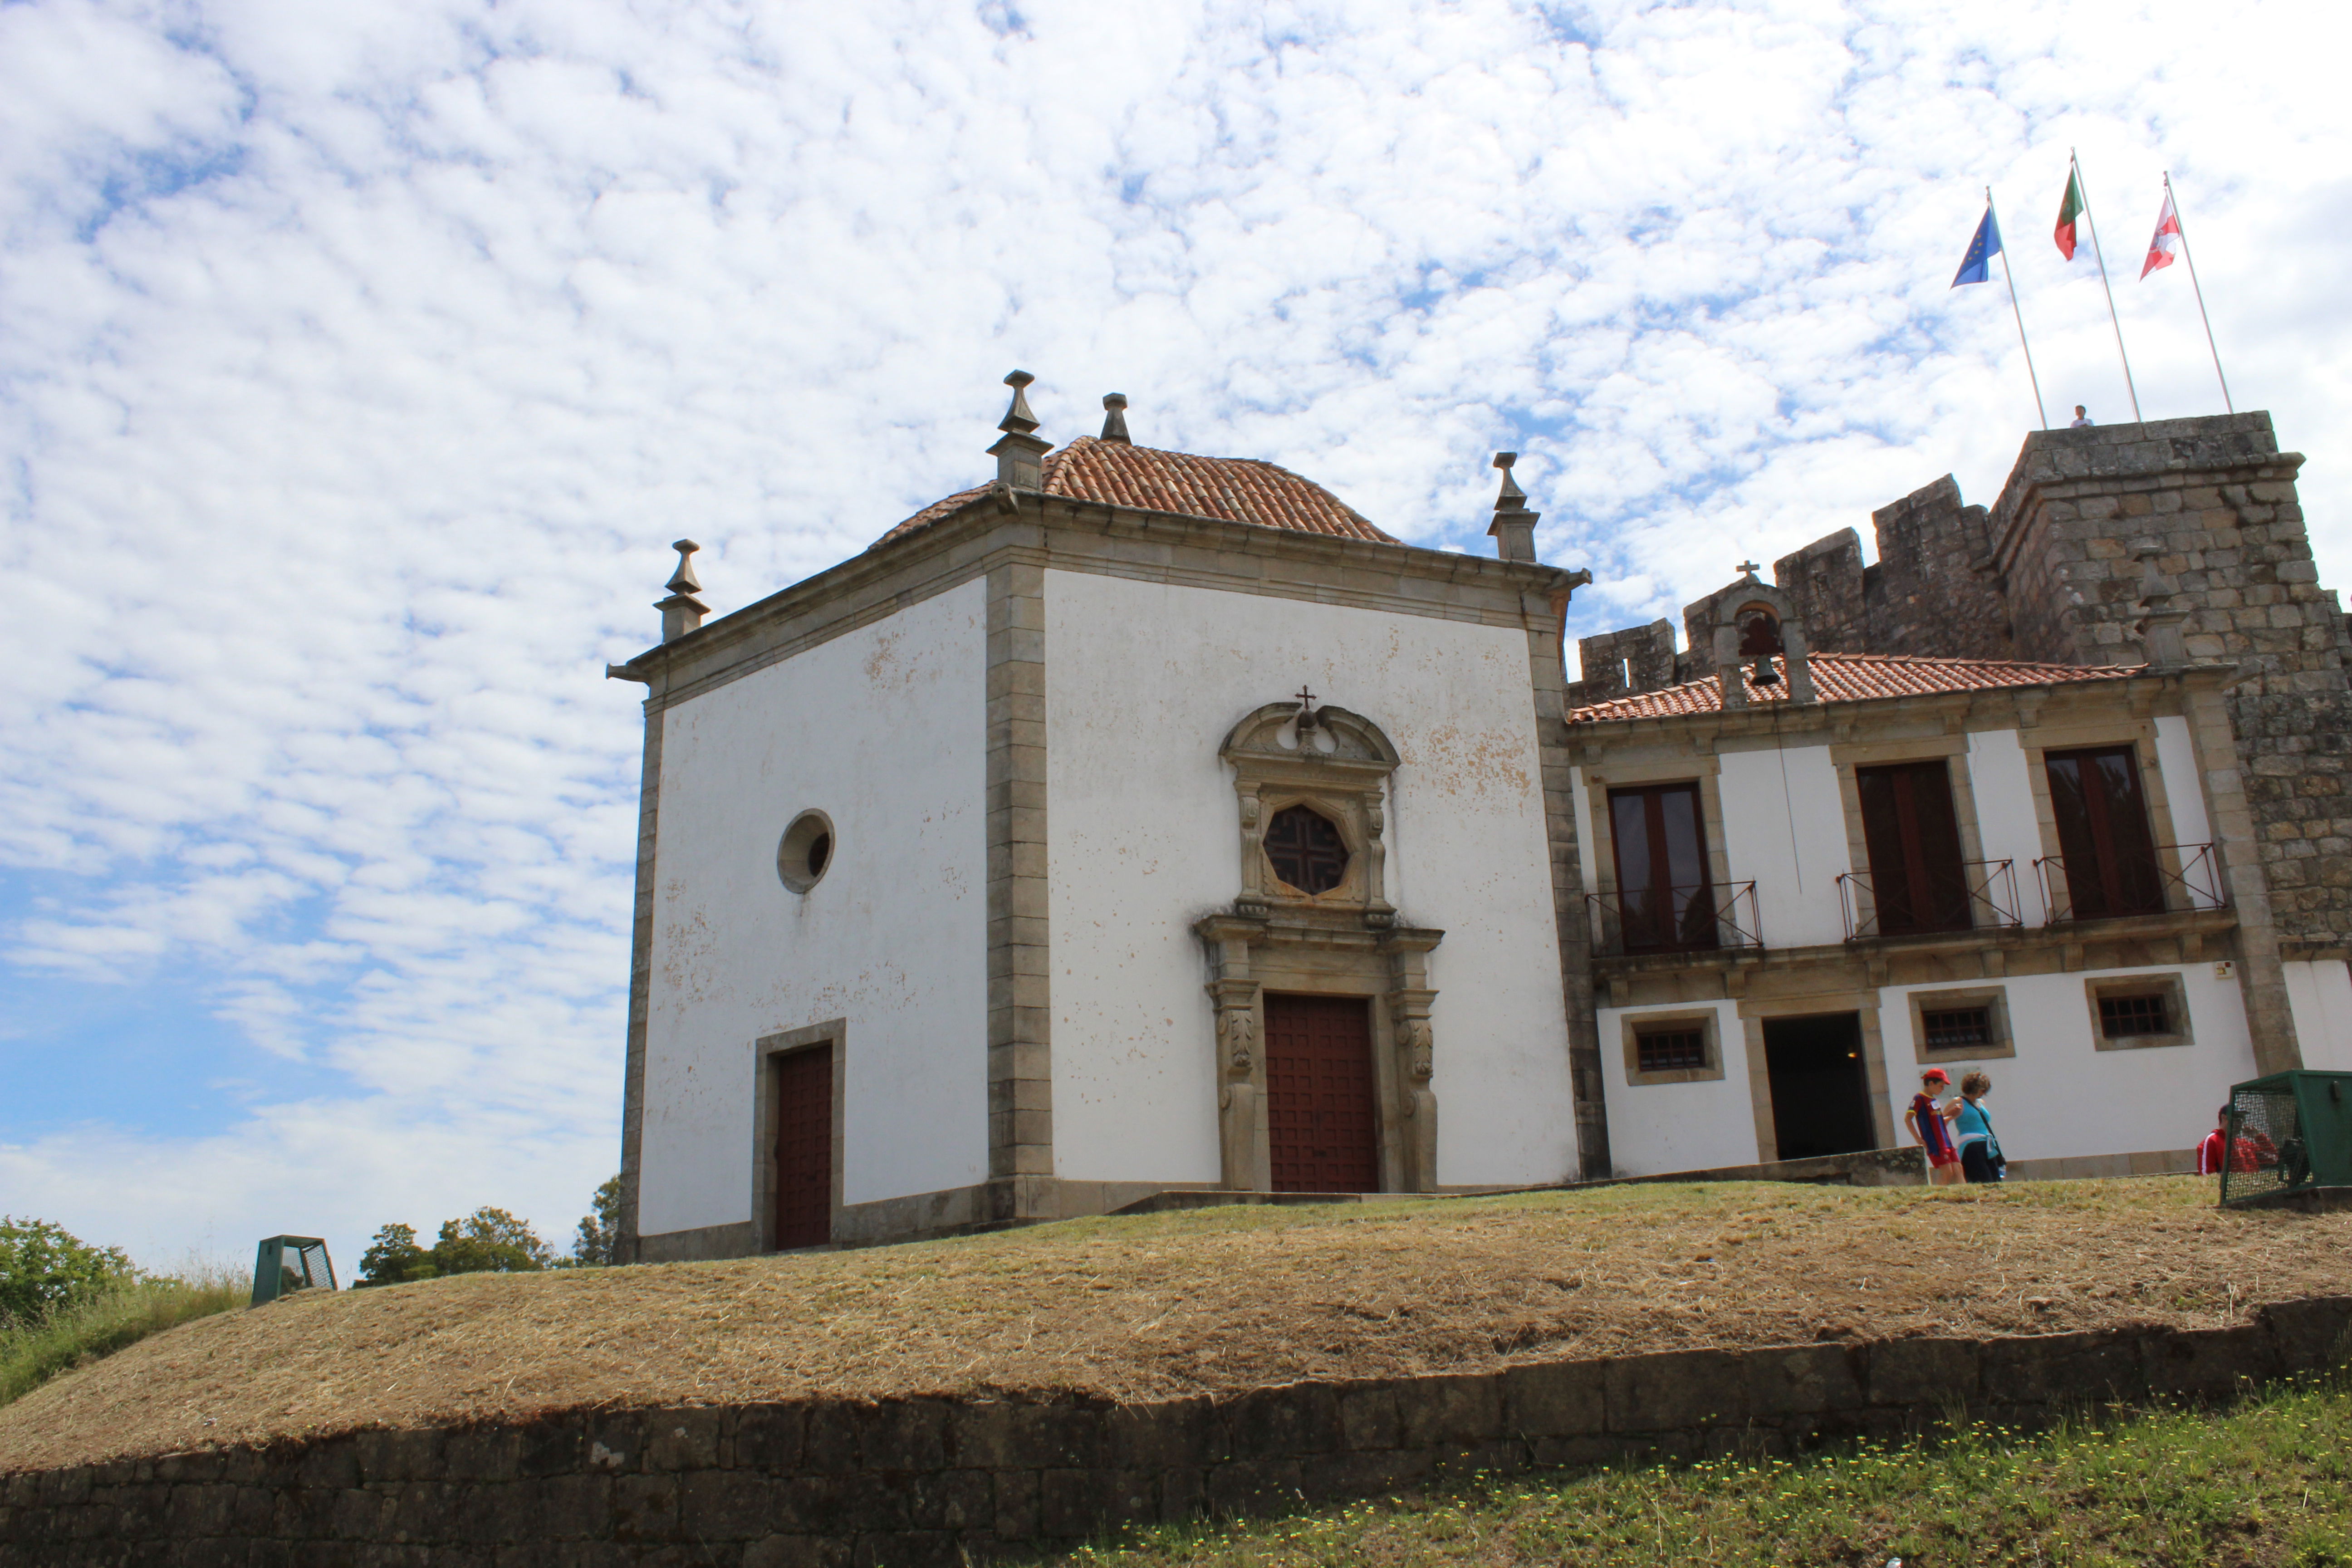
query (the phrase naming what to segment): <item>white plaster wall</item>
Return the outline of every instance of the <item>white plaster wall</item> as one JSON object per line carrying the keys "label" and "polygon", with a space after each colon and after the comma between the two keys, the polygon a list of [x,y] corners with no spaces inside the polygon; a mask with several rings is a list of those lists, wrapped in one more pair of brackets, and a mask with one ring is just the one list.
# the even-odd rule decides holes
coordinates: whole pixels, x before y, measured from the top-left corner
{"label": "white plaster wall", "polygon": [[1983,858],[1990,861],[2011,860],[2019,905],[2012,912],[2030,926],[2042,923],[2048,916],[2034,863],[2042,852],[2039,823],[2024,750],[2015,729],[1969,731],[1967,760]]}
{"label": "white plaster wall", "polygon": [[1045,577],[1054,1099],[1056,1173],[1066,1178],[1209,1183],[1219,1180],[1213,1029],[1204,957],[1190,924],[1229,905],[1241,886],[1236,794],[1216,749],[1240,718],[1308,684],[1323,701],[1360,713],[1383,728],[1402,753],[1388,812],[1391,889],[1403,921],[1447,932],[1430,960],[1442,1184],[1499,1184],[1562,1179],[1576,1168],[1566,1028],[1525,632],[1245,594],[1049,571]]}
{"label": "white plaster wall", "polygon": [[2352,1071],[2352,969],[2342,960],[2290,961],[2283,964],[2294,1023],[2305,1068],[2316,1070]]}
{"label": "white plaster wall", "polygon": [[1851,869],[1844,816],[1837,776],[1827,747],[1808,746],[1722,753],[1719,784],[1727,865],[1733,881],[1754,880],[1764,943],[1777,949],[1843,942],[1844,936],[1836,878]]}
{"label": "white plaster wall", "polygon": [[2197,763],[2191,731],[2184,716],[2164,716],[2155,719],[2156,749],[2169,806],[2174,841],[2185,845],[2205,844],[2213,839],[2205,805],[2202,773]]}
{"label": "white plaster wall", "polygon": [[[1603,852],[1594,833],[1595,824],[1593,793],[1587,781],[1586,770],[1580,766],[1570,769],[1573,819],[1579,861],[1584,881],[1583,891],[1588,893],[1598,886],[1599,879],[1594,867],[1594,857]],[[1590,923],[1591,904],[1584,904],[1579,914]]]}
{"label": "white plaster wall", "polygon": [[[2253,1059],[2237,980],[2218,977],[2212,963],[2166,968],[2100,971],[2015,977],[2003,981],[2016,1056],[1975,1062],[1939,1060],[1956,1086],[1966,1071],[1979,1067],[1994,1080],[1988,1104],[2004,1151],[2011,1161],[2189,1149],[2212,1127],[2213,1113],[2231,1085],[2253,1076]],[[2189,1047],[2096,1050],[2086,981],[2167,972],[2180,974],[2194,1041]],[[1880,1023],[1898,1143],[1910,1142],[1900,1125],[1922,1069],[1915,1047],[1908,992],[1930,987],[1886,987],[1881,994]]]}
{"label": "white plaster wall", "polygon": [[[1750,1164],[1767,1158],[1759,1152],[1744,1031],[1733,1001],[1695,1005],[1600,1009],[1598,1016],[1612,1166],[1621,1175],[1652,1174]],[[1716,1012],[1717,1040],[1726,1073],[1721,1079],[1673,1084],[1633,1085],[1628,1081],[1622,1043],[1624,1019],[1649,1016],[1685,1016],[1710,1007]]]}
{"label": "white plaster wall", "polygon": [[[751,1212],[755,1039],[769,1033],[846,1019],[844,1197],[851,1203],[961,1186],[986,1177],[984,584],[975,581],[670,709],[664,723],[639,1226],[647,1234],[744,1221]],[[777,844],[789,821],[807,807],[824,810],[836,826],[833,865],[808,895],[793,895],[776,874]]]}

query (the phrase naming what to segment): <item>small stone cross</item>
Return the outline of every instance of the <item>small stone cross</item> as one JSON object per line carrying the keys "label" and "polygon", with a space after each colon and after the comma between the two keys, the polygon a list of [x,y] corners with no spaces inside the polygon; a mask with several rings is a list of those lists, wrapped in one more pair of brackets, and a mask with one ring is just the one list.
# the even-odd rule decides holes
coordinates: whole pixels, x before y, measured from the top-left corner
{"label": "small stone cross", "polygon": [[1747,575],[1752,577],[1759,568],[1759,563],[1749,561],[1745,561],[1738,564],[1738,569]]}

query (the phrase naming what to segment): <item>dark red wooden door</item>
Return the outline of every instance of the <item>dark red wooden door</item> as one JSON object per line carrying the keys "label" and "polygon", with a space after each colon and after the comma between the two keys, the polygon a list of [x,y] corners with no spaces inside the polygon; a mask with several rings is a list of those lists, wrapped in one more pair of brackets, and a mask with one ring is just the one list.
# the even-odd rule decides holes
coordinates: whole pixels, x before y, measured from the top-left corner
{"label": "dark red wooden door", "polygon": [[1272,1186],[1276,1191],[1359,1193],[1380,1191],[1375,1109],[1367,1003],[1360,999],[1269,994],[1265,999],[1265,1032]]}
{"label": "dark red wooden door", "polygon": [[778,1105],[776,1121],[774,1246],[780,1249],[822,1245],[830,1241],[833,1158],[833,1050],[829,1045],[793,1052],[777,1058]]}

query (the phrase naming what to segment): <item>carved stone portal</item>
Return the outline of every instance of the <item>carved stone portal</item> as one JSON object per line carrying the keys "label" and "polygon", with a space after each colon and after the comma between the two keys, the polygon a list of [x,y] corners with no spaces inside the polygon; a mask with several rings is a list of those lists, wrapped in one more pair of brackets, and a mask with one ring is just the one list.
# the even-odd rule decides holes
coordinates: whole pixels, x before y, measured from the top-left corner
{"label": "carved stone portal", "polygon": [[1310,700],[1269,704],[1244,719],[1226,737],[1219,754],[1234,771],[1241,884],[1231,912],[1207,917],[1192,928],[1207,948],[1215,1022],[1223,1181],[1229,1190],[1266,1190],[1271,1163],[1262,1052],[1263,997],[1267,991],[1363,997],[1370,1007],[1382,1191],[1435,1191],[1437,1113],[1426,958],[1444,933],[1400,925],[1386,889],[1385,792],[1400,755],[1376,724],[1343,710],[1314,707]]}

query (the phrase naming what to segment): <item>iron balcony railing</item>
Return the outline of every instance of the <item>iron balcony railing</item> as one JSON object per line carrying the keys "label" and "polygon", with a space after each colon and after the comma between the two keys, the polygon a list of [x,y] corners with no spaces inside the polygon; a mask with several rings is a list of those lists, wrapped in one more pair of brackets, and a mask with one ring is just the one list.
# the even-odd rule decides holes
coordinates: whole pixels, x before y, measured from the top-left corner
{"label": "iron balcony railing", "polygon": [[1836,878],[1847,942],[1941,931],[2022,926],[2012,859],[1961,862],[1961,884],[1923,900],[1915,895],[1907,901],[1916,907],[1890,910],[1879,900],[1871,872],[1846,872]]}
{"label": "iron balcony railing", "polygon": [[1639,889],[1586,895],[1595,954],[1617,956],[1763,947],[1753,880],[1720,884],[1679,885],[1664,889]]}
{"label": "iron balcony railing", "polygon": [[2104,879],[2094,897],[2078,899],[2062,856],[2041,857],[2034,863],[2045,908],[2045,923],[2220,909],[2228,902],[2213,844],[2156,845],[2153,855],[2120,858],[2112,879]]}

